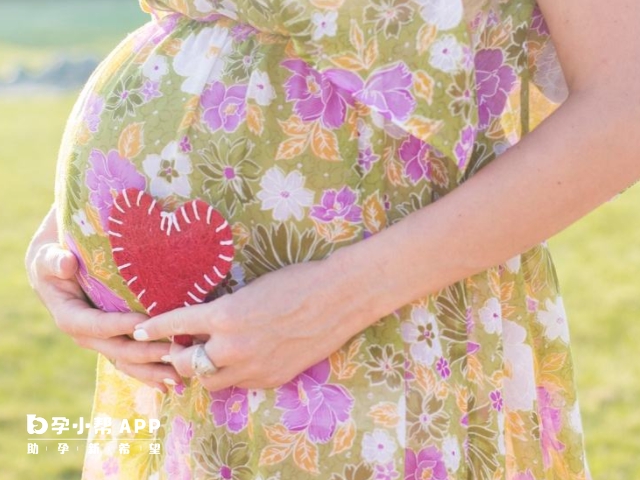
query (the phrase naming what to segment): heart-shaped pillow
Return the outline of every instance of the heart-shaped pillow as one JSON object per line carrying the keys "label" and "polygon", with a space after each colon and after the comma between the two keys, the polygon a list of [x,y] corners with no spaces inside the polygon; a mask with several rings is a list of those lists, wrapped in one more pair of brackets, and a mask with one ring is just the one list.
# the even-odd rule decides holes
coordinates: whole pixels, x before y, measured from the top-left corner
{"label": "heart-shaped pillow", "polygon": [[[223,216],[210,205],[200,200],[194,200],[184,204],[174,212],[163,211],[152,196],[131,187],[120,192],[115,199],[110,211],[108,235],[116,265],[127,286],[145,308],[148,315],[153,316],[181,307],[203,303],[208,295],[226,276],[230,269],[234,253],[231,227]],[[173,340],[184,345],[190,345],[193,341],[191,335],[174,335]]]}

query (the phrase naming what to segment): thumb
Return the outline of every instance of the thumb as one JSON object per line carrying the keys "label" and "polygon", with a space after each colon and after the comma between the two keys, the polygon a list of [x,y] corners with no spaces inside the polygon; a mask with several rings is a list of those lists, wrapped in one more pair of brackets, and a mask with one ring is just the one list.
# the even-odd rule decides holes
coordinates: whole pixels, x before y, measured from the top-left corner
{"label": "thumb", "polygon": [[63,248],[58,244],[50,244],[45,255],[45,268],[49,274],[64,280],[71,279],[75,274],[78,268],[78,261],[73,253],[69,250]]}

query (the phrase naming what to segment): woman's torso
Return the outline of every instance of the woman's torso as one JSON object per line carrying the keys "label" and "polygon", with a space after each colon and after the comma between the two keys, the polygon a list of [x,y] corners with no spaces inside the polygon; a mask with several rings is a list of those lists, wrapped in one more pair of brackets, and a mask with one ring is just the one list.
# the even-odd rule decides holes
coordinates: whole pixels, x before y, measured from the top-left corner
{"label": "woman's torso", "polygon": [[[114,196],[125,187],[145,190],[169,211],[195,197],[207,201],[231,223],[236,250],[231,271],[215,295],[230,293],[257,277],[291,263],[324,258],[336,249],[360,241],[447,194],[509,147],[550,112],[564,96],[562,77],[542,18],[532,1],[518,2],[373,0],[369,1],[311,0],[302,2],[274,1],[142,0],[142,6],[156,17],[124,39],[93,73],[73,109],[60,151],[56,194],[61,239],[82,258],[81,282],[96,305],[104,310],[144,310],[115,266],[108,238],[108,219]],[[100,361],[94,413],[123,419],[144,415],[161,417],[162,456],[103,454],[100,461],[85,461],[86,478],[114,475],[168,475],[173,478],[267,478],[281,469],[285,478],[310,478],[318,468],[324,478],[396,478],[405,470],[403,447],[432,464],[432,478],[445,478],[443,471],[466,479],[464,472],[504,472],[507,467],[497,432],[504,427],[504,417],[493,409],[489,390],[491,374],[503,357],[479,357],[487,379],[484,386],[469,381],[466,357],[478,344],[502,344],[498,332],[471,333],[465,320],[493,295],[496,278],[524,278],[518,263],[502,266],[407,305],[365,330],[304,378],[341,393],[328,403],[336,418],[327,439],[311,424],[294,435],[282,426],[285,411],[275,403],[283,391],[231,389],[211,396],[196,384],[161,398]],[[406,328],[439,329],[442,336],[419,355],[406,336]],[[537,294],[540,299],[555,292],[553,266],[545,265]],[[533,248],[522,264],[545,262],[545,247]],[[459,457],[468,441],[478,442],[468,466]],[[525,314],[525,284],[513,301]],[[522,413],[523,419],[535,444],[535,421]],[[429,426],[421,428],[420,409],[433,413]],[[236,408],[238,422],[232,423],[226,406]],[[460,385],[477,387],[472,400]],[[387,450],[376,453],[370,448],[378,440]],[[578,433],[566,430],[563,438],[576,440]],[[378,369],[386,361],[392,373]],[[495,432],[484,445],[482,435]],[[523,439],[515,448],[528,448]]]}

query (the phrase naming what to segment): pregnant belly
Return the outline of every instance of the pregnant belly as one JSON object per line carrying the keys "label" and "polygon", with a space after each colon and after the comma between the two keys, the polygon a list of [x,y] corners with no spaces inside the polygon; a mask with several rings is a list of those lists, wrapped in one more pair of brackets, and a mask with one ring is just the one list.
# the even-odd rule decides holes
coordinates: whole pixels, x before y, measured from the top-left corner
{"label": "pregnant belly", "polygon": [[60,239],[80,258],[82,286],[96,305],[105,310],[144,310],[115,265],[108,237],[110,212],[117,194],[130,187],[147,192],[168,212],[193,199],[201,199],[219,211],[232,227],[235,256],[231,271],[216,290],[216,295],[227,293],[255,277],[288,264],[326,257],[333,249],[363,237],[362,219],[357,192],[360,176],[357,168],[358,142],[353,123],[348,121],[348,101],[337,93],[324,91],[323,80],[287,51],[286,39],[257,32],[248,26],[225,19],[204,24],[177,14],[147,23],[124,39],[100,64],[79,95],[64,132],[58,159],[56,198]]}

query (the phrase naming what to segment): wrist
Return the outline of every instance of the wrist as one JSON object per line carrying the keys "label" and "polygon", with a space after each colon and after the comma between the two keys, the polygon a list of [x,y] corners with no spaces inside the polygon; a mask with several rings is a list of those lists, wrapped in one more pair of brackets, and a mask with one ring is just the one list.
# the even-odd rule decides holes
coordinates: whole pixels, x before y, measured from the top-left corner
{"label": "wrist", "polygon": [[332,279],[334,287],[335,296],[345,300],[345,308],[350,311],[349,322],[353,322],[353,328],[357,331],[362,330],[392,312],[397,306],[392,305],[393,293],[385,290],[383,284],[379,280],[381,272],[376,272],[376,262],[362,261],[363,255],[368,254],[361,249],[363,241],[336,249],[326,260],[328,278]]}

